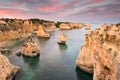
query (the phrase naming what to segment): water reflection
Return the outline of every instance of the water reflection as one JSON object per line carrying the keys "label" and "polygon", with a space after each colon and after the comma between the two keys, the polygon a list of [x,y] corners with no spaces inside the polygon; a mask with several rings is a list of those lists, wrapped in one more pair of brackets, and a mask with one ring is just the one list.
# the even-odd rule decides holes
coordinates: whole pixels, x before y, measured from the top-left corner
{"label": "water reflection", "polygon": [[26,64],[28,64],[28,65],[33,67],[34,65],[34,67],[38,65],[39,60],[39,56],[34,57],[30,57],[22,56],[23,59]]}
{"label": "water reflection", "polygon": [[77,80],[93,80],[92,77],[93,79],[92,74],[89,74],[80,69],[81,68],[76,67],[76,72]]}
{"label": "water reflection", "polygon": [[63,50],[67,50],[68,46],[67,44],[59,44],[59,46],[60,50],[65,51]]}
{"label": "water reflection", "polygon": [[51,38],[47,38],[37,37],[40,41],[40,42],[44,42],[49,40]]}
{"label": "water reflection", "polygon": [[[75,61],[78,55],[80,47],[83,45],[84,39],[84,35],[89,31],[87,31],[82,28],[83,29],[75,30],[71,30],[65,31],[57,30],[54,32],[50,32],[51,38],[46,39],[46,38],[34,37],[36,41],[40,48],[40,52],[41,52],[40,56],[33,58],[33,59],[28,57],[24,57],[22,56],[18,57],[14,55],[9,56],[10,61],[17,66],[20,66],[21,68],[20,72],[19,72],[15,78],[15,80],[53,80],[51,79],[58,80],[92,80],[92,75],[88,74],[76,67]],[[68,39],[67,45],[58,45],[57,43],[58,37],[60,33],[64,33],[69,36],[69,41]],[[19,45],[14,47],[14,51],[17,51],[15,50],[20,49],[21,45]]]}

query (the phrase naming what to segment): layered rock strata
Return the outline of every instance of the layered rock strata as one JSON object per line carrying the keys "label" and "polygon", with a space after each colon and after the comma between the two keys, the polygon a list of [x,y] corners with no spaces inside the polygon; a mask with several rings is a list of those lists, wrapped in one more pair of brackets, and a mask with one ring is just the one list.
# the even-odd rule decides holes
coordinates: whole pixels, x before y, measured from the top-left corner
{"label": "layered rock strata", "polygon": [[85,39],[83,47],[80,50],[80,52],[77,58],[76,62],[77,66],[81,68],[83,70],[89,73],[94,73],[93,80],[120,80],[120,26],[112,25],[103,24],[101,28],[91,31],[89,33],[85,35]]}

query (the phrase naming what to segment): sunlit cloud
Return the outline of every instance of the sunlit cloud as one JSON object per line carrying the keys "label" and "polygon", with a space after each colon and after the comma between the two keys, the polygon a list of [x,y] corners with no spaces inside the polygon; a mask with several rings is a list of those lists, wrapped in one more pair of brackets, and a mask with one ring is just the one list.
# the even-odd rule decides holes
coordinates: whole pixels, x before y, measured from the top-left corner
{"label": "sunlit cloud", "polygon": [[110,21],[116,20],[120,21],[119,16],[120,18],[120,4],[119,0],[0,0],[0,17],[18,18],[39,18],[57,21],[72,21],[76,22],[83,21],[93,21],[94,23],[95,19],[97,21],[107,21],[105,22],[112,20]]}

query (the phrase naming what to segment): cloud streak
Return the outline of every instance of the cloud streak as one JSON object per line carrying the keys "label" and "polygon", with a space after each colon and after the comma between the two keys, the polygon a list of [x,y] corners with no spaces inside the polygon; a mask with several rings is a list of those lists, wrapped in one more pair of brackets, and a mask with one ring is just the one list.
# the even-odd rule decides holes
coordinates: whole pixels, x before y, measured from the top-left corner
{"label": "cloud streak", "polygon": [[94,22],[95,20],[99,21],[103,21],[103,20],[107,22],[107,21],[114,20],[120,21],[119,16],[120,18],[120,4],[119,0],[0,0],[0,17],[21,18],[39,18],[51,20],[58,21],[72,21],[76,22],[83,21],[92,21]]}

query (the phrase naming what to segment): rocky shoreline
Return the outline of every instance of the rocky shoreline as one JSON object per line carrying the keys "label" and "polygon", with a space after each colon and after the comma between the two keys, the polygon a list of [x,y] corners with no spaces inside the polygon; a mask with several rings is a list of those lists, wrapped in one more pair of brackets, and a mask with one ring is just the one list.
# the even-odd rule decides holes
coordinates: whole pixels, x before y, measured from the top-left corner
{"label": "rocky shoreline", "polygon": [[88,73],[90,73],[94,74],[93,79],[94,80],[120,80],[120,71],[119,73],[120,69],[120,26],[114,25],[103,24],[101,28],[94,30],[85,35],[85,39],[83,47],[81,48],[78,56],[76,60],[76,65],[84,71]]}
{"label": "rocky shoreline", "polygon": [[[96,80],[120,80],[120,58],[120,26],[118,25],[113,25],[104,24],[102,27],[93,31],[91,31],[87,34],[85,36],[85,41],[83,46],[80,51],[80,52],[76,61],[77,66],[86,72],[93,74],[94,72],[94,76],[93,79]],[[33,33],[39,37],[46,38],[50,38],[50,34],[46,31],[49,30],[54,30],[54,32],[56,28],[54,22],[50,22],[44,23],[45,22],[35,23],[31,22],[33,21],[27,20],[13,20],[13,22],[9,21],[11,20],[5,21],[6,20],[1,20],[0,27],[0,49],[6,45],[7,43],[21,39],[30,37]],[[11,64],[10,63],[8,59],[0,53],[0,80],[11,80],[20,69],[20,68]],[[77,28],[78,29],[83,27],[84,25],[85,24],[73,23],[62,23],[60,24],[59,25],[59,29],[62,30],[68,30]],[[24,51],[25,53],[29,52],[29,53],[33,52],[31,50],[32,47],[29,48],[28,45],[25,45],[24,47]],[[38,48],[34,46],[33,53],[35,52],[34,49],[36,50]],[[88,29],[92,28],[91,27],[91,25],[86,28]],[[64,43],[68,40],[66,38]],[[29,54],[31,57],[35,55],[33,55]]]}
{"label": "rocky shoreline", "polygon": [[9,61],[6,56],[5,56],[0,53],[0,80],[13,80],[13,79],[15,75],[20,69],[19,67],[12,65]]}

